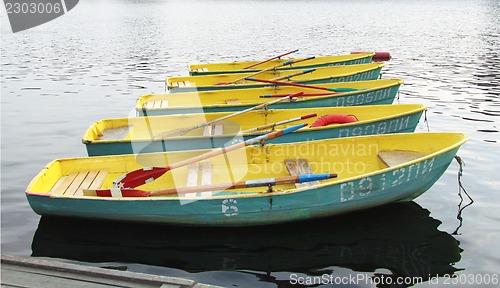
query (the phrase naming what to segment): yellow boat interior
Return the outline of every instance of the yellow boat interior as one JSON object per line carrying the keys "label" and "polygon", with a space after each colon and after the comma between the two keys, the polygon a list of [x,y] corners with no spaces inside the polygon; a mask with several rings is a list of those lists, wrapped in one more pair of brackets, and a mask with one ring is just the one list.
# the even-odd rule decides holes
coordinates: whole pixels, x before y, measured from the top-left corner
{"label": "yellow boat interior", "polygon": [[[210,63],[199,63],[187,65],[190,72],[224,71],[237,70],[243,70],[245,67],[259,63],[257,61],[246,61],[242,62],[232,62]],[[307,61],[300,62],[291,66],[301,66],[305,65],[310,66],[326,63],[332,63],[360,59],[375,55],[376,53],[368,52],[366,53],[338,55],[324,56],[319,56]],[[269,68],[292,60],[293,61],[302,60],[306,58],[283,58],[279,59],[275,59],[248,69],[253,70],[259,70]]]}
{"label": "yellow boat interior", "polygon": [[[255,78],[270,80],[279,80],[276,78],[283,78],[286,82],[288,76],[296,74],[293,78],[293,81],[311,81],[317,79],[327,79],[335,77],[346,76],[368,71],[384,67],[385,63],[380,62],[342,66],[334,66],[314,68],[309,68],[315,70],[309,73],[297,74],[310,69],[274,70],[266,71],[255,76]],[[220,83],[228,83],[240,79],[236,84],[255,85],[261,85],[263,84],[253,81],[248,81],[240,78],[251,77],[253,73],[230,73],[228,74],[221,74],[201,76],[190,76],[168,77],[166,80],[167,87],[173,88],[176,87],[192,87],[211,86]]]}
{"label": "yellow boat interior", "polygon": [[210,125],[187,131],[185,129],[233,114],[229,112],[205,113],[142,117],[105,119],[92,124],[86,131],[82,140],[83,143],[126,141],[160,139],[172,137],[199,137],[228,135],[260,133],[271,132],[275,127],[266,127],[262,130],[245,132],[246,130],[312,114],[317,115],[309,118],[276,126],[276,129],[281,129],[301,123],[313,124],[320,116],[335,114],[354,116],[359,122],[340,124],[331,124],[327,126],[302,128],[320,131],[340,126],[345,127],[373,122],[420,112],[426,109],[423,104],[398,104],[396,105],[355,106],[324,108],[291,109],[277,110],[273,109],[250,111]]}
{"label": "yellow boat interior", "polygon": [[[275,145],[259,145],[246,147],[190,165],[171,170],[156,180],[138,187],[146,191],[230,182],[235,181],[258,179],[308,173],[338,173],[338,178],[320,181],[320,183],[309,183],[306,187],[294,184],[288,184],[275,186],[272,193],[291,193],[311,188],[358,179],[394,168],[403,167],[421,160],[426,159],[456,148],[467,140],[465,135],[456,133],[413,133],[409,134],[394,134],[345,138]],[[180,152],[60,159],[52,161],[34,178],[27,188],[27,192],[55,197],[77,197],[84,198],[97,196],[83,196],[83,189],[107,189],[113,187],[113,181],[126,173],[139,168],[154,166],[162,167],[206,153],[202,150]],[[202,195],[194,194],[152,197],[156,199],[176,199],[180,197],[196,199],[210,199],[227,196],[231,191],[223,192],[208,192]],[[267,186],[241,189],[231,197],[257,197],[267,193]],[[124,200],[151,199],[152,198],[119,198]]]}
{"label": "yellow boat interior", "polygon": [[[291,94],[299,92],[310,93],[320,93],[329,91],[307,88],[301,88],[286,86],[281,86],[277,87],[272,87],[252,89],[226,90],[221,90],[164,94],[151,94],[142,96],[138,98],[136,105],[137,110],[147,109],[148,110],[189,107],[200,107],[200,112],[202,107],[218,107],[233,106],[256,105],[264,102],[268,102],[276,98],[260,98],[261,95],[278,94]],[[316,84],[315,86],[330,88],[352,88],[366,92],[403,84],[402,79],[383,79],[379,80],[359,81],[322,84]],[[307,96],[294,98],[294,101],[307,101],[327,97],[323,95],[321,96]],[[349,95],[359,93],[359,91],[337,93],[333,92],[332,97],[336,95]]]}

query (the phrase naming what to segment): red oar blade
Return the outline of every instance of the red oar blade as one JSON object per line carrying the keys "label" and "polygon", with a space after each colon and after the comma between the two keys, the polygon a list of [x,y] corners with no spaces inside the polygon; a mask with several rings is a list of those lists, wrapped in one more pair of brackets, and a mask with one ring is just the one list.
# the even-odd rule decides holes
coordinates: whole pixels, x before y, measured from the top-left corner
{"label": "red oar blade", "polygon": [[84,191],[84,195],[90,196],[88,195],[94,194],[91,192],[95,192],[95,196],[104,197],[146,197],[150,195],[150,192],[134,189],[128,189],[113,188],[109,189],[101,189],[93,191],[89,190]]}
{"label": "red oar blade", "polygon": [[114,181],[114,186],[117,188],[133,188],[153,181],[161,176],[165,173],[170,170],[170,167],[147,167],[135,170],[128,173]]}

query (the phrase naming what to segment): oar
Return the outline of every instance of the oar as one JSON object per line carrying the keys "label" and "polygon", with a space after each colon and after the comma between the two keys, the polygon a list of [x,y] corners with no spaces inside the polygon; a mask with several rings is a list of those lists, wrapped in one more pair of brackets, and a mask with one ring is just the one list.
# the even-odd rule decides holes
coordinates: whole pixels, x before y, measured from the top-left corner
{"label": "oar", "polygon": [[242,131],[242,133],[248,133],[254,131],[265,130],[263,129],[273,128],[279,125],[281,125],[297,121],[314,117],[318,116],[317,115],[315,112],[314,114],[310,114],[285,120],[280,121],[273,123],[268,124],[252,128]]}
{"label": "oar", "polygon": [[256,110],[281,102],[285,100],[291,99],[295,97],[301,96],[304,92],[298,92],[296,93],[287,95],[279,99],[273,101],[262,103],[256,106],[224,116],[204,123],[198,124],[194,126],[186,128],[180,128],[168,131],[155,136],[156,139],[159,139],[167,137],[180,136],[184,135],[190,131],[216,123],[251,111]]}
{"label": "oar", "polygon": [[[260,82],[264,83],[268,83],[276,85],[287,86],[291,86],[304,88],[308,88],[322,90],[327,91],[342,92],[356,91],[359,89],[353,88],[330,88],[311,85],[300,84],[291,82],[285,82],[273,80],[258,79],[256,78],[247,77],[245,80],[250,81]],[[337,90],[342,89],[342,91]]]}
{"label": "oar", "polygon": [[270,67],[264,69],[253,73],[249,75],[244,76],[232,81],[228,82],[221,82],[214,84],[215,86],[226,85],[234,84],[240,81],[245,79],[245,77],[251,77],[268,71],[276,69],[276,68],[294,64],[305,61],[311,60],[315,58],[315,56],[314,56],[306,58],[295,60],[286,61],[286,62],[278,64],[274,66]]}
{"label": "oar", "polygon": [[222,191],[232,189],[236,189],[258,187],[281,185],[285,184],[302,183],[329,179],[337,177],[337,174],[304,174],[302,175],[271,178],[259,179],[254,180],[240,181],[233,183],[225,183],[178,188],[174,188],[152,191],[147,191],[136,189],[113,189],[112,193],[107,193],[107,190],[84,190],[84,195],[89,196],[114,197],[141,197],[162,196],[213,191]]}
{"label": "oar", "polygon": [[245,67],[242,69],[244,70],[260,65],[266,63],[275,59],[280,59],[282,57],[296,52],[300,50],[298,49],[292,51],[273,57],[268,59]]}
{"label": "oar", "polygon": [[[277,81],[285,79],[289,79],[295,76],[297,76],[313,72],[317,69],[314,68],[313,69],[309,69],[301,71],[300,71],[286,75],[272,79],[270,80],[273,81]],[[246,79],[245,77],[244,79]]]}
{"label": "oar", "polygon": [[[117,188],[133,188],[153,181],[168,171],[213,157],[251,145],[262,141],[272,139],[287,134],[304,127],[308,124],[300,124],[293,126],[244,141],[230,146],[214,149],[204,154],[188,159],[172,164],[166,167],[147,167],[128,172],[113,182],[116,189]],[[102,190],[111,193],[111,190]]]}

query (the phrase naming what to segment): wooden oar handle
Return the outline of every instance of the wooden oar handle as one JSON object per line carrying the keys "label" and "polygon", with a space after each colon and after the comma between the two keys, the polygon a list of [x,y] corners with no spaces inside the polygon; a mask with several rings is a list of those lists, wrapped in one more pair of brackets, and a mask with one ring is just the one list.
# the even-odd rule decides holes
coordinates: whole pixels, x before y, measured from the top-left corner
{"label": "wooden oar handle", "polygon": [[273,123],[268,124],[252,128],[242,131],[240,132],[245,133],[250,133],[248,132],[263,130],[269,128],[273,128],[279,125],[281,125],[297,121],[310,118],[317,116],[316,112],[312,114],[310,114],[302,116],[280,121]]}
{"label": "wooden oar handle", "polygon": [[321,90],[330,91],[334,91],[334,88],[329,88],[311,85],[307,85],[290,82],[286,82],[273,80],[260,79],[249,77],[248,77],[244,80],[251,81],[260,82],[264,83],[268,83],[276,85],[287,86],[291,86],[304,88],[308,88]]}
{"label": "wooden oar handle", "polygon": [[230,183],[223,183],[190,187],[174,188],[165,189],[153,191],[146,191],[135,189],[119,189],[97,190],[84,190],[84,195],[89,196],[112,197],[142,197],[163,196],[184,194],[211,191],[220,191],[232,189],[248,188],[279,185],[297,183],[302,183],[322,180],[326,180],[332,178],[336,178],[337,174],[326,173],[324,174],[303,174],[295,176],[289,176],[274,178],[269,178],[241,181]]}
{"label": "wooden oar handle", "polygon": [[292,78],[292,77],[301,75],[313,72],[317,69],[313,68],[311,69],[309,69],[293,73],[279,77],[270,80],[273,81],[279,81],[279,80]]}
{"label": "wooden oar handle", "polygon": [[290,51],[280,55],[267,59],[258,63],[253,64],[245,67],[242,69],[244,70],[260,65],[266,63],[275,59],[278,59],[282,57],[296,52],[300,50],[299,49],[295,49],[297,50]]}

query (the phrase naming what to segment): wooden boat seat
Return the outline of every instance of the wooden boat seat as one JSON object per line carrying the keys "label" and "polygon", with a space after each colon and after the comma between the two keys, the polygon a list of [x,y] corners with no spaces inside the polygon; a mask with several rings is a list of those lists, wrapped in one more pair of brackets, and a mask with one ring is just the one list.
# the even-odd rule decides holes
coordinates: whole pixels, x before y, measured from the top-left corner
{"label": "wooden boat seat", "polygon": [[233,105],[241,104],[241,101],[238,99],[228,99],[227,101],[226,99],[226,104]]}
{"label": "wooden boat seat", "polygon": [[205,67],[200,67],[202,68],[195,69],[192,71],[197,72],[206,72],[209,70]]}
{"label": "wooden boat seat", "polygon": [[151,109],[155,109],[168,108],[168,100],[156,100],[152,101],[149,101],[144,104],[144,108]]}
{"label": "wooden boat seat", "polygon": [[101,188],[104,182],[108,175],[108,170],[94,170],[90,171],[85,171],[75,172],[61,178],[54,186],[50,192],[51,195],[55,195],[76,196],[83,195],[83,189],[97,189]]}
{"label": "wooden boat seat", "polygon": [[[203,163],[195,163],[188,166],[188,171],[186,187],[193,187],[203,185],[212,185],[212,163],[208,162]],[[201,192],[196,194],[203,197],[206,196],[212,196],[212,192]]]}
{"label": "wooden boat seat", "polygon": [[[295,158],[297,159],[286,159],[285,161],[285,165],[288,171],[291,176],[296,176],[302,174],[311,174],[313,173],[311,169],[307,159],[299,158]],[[294,185],[298,188],[306,187],[315,185],[319,184],[319,181],[310,181],[312,182],[301,183],[297,183]]]}
{"label": "wooden boat seat", "polygon": [[223,125],[222,123],[218,123],[214,125],[208,125],[204,127],[203,136],[210,136],[223,135]]}
{"label": "wooden boat seat", "polygon": [[391,167],[399,165],[425,156],[426,155],[418,152],[411,151],[396,150],[392,151],[379,151],[378,156],[387,167]]}
{"label": "wooden boat seat", "polygon": [[191,87],[191,85],[190,81],[186,80],[186,81],[173,82],[170,84],[174,87]]}

